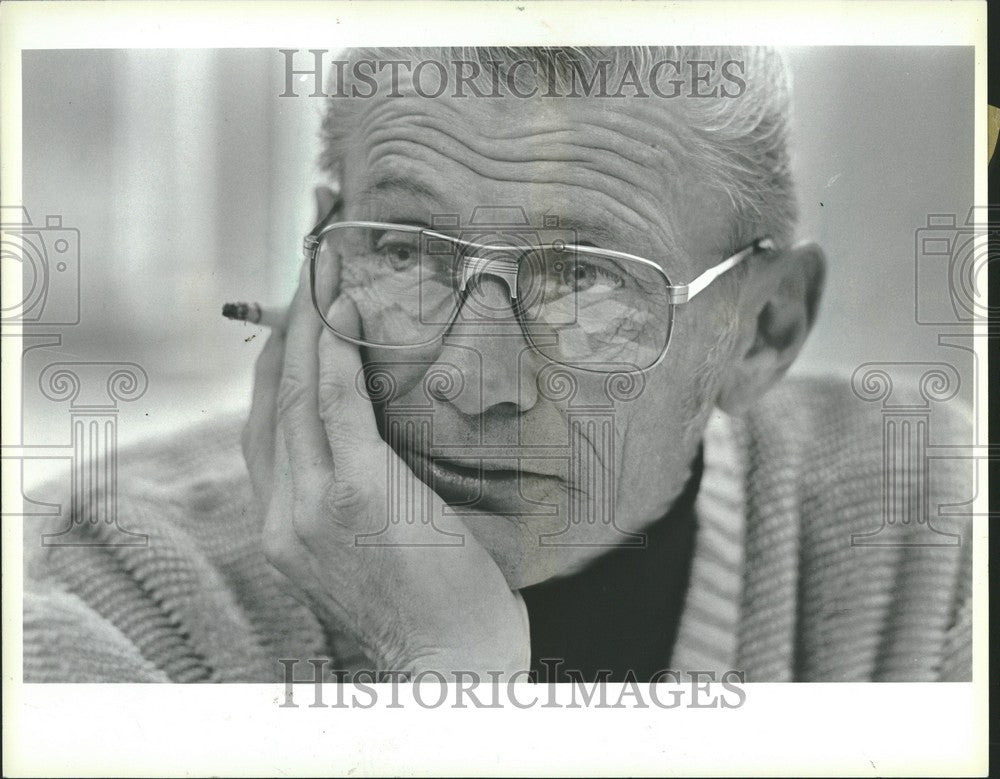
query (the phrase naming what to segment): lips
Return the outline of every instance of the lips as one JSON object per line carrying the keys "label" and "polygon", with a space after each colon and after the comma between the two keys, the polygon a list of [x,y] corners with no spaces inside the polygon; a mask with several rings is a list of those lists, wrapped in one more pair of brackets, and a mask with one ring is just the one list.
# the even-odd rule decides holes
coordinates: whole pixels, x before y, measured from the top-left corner
{"label": "lips", "polygon": [[461,462],[441,457],[429,457],[423,452],[410,447],[402,447],[400,454],[419,478],[430,486],[449,505],[498,514],[519,514],[538,504],[544,496],[558,489],[564,481],[560,478],[515,468],[504,468],[502,462],[467,459]]}

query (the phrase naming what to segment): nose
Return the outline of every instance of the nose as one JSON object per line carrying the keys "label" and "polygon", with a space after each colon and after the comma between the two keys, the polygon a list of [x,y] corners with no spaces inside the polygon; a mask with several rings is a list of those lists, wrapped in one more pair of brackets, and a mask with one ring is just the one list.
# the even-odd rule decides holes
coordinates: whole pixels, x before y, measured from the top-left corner
{"label": "nose", "polygon": [[537,378],[541,365],[540,359],[525,339],[512,308],[511,291],[508,280],[484,273],[466,283],[464,302],[452,330],[446,337],[437,363],[446,369],[457,370],[463,378],[463,390],[450,401],[465,416],[476,416],[488,413],[517,415],[531,409],[538,401]]}

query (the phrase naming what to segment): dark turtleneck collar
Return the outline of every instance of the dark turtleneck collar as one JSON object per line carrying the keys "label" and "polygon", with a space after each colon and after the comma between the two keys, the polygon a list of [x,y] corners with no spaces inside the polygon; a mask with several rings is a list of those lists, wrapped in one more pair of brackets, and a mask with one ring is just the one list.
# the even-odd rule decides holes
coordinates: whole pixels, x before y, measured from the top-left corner
{"label": "dark turtleneck collar", "polygon": [[703,472],[703,453],[700,449],[684,489],[667,514],[645,529],[646,545],[616,547],[573,575],[547,581],[521,589],[531,622],[532,676],[539,682],[598,681],[649,680],[656,672],[668,667],[688,586],[696,527],[694,505]]}

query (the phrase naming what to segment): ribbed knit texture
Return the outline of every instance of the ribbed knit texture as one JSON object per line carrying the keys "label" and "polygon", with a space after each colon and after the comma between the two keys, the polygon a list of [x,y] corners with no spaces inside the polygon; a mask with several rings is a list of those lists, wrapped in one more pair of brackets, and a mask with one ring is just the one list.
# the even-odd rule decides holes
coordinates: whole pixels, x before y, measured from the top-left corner
{"label": "ribbed knit texture", "polygon": [[[741,670],[749,681],[923,681],[971,679],[971,540],[965,520],[934,518],[936,529],[961,534],[960,546],[855,546],[850,539],[880,527],[883,501],[882,420],[877,406],[855,398],[844,384],[823,380],[785,380],[743,419],[714,415],[705,436],[705,471],[696,506],[698,531],[689,589],[673,655],[663,666],[681,670]],[[121,527],[149,536],[147,546],[41,546],[41,534],[62,531],[68,519],[25,520],[24,673],[25,681],[281,681],[281,658],[330,658],[329,669],[360,669],[366,662],[349,638],[321,623],[283,588],[261,552],[261,524],[240,453],[241,418],[226,417],[120,453],[118,511]],[[930,473],[929,505],[960,504],[972,497],[971,468],[960,460],[938,460]],[[961,443],[971,439],[970,421],[946,403],[932,412],[932,442]],[[114,529],[80,516],[82,533],[95,542],[120,540]],[[69,504],[68,483],[32,493],[35,499]],[[900,462],[900,470],[920,465]]]}

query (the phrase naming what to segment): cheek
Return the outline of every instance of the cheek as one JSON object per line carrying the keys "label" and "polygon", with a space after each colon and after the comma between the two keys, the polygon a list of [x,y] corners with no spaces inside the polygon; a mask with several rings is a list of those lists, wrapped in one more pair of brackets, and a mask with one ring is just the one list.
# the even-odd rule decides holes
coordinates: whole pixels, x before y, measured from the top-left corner
{"label": "cheek", "polygon": [[365,375],[365,385],[372,402],[381,406],[387,406],[405,404],[409,406],[426,407],[430,402],[425,385],[425,377],[434,360],[432,356],[420,354],[418,350],[403,359],[397,351],[365,348],[362,353]]}
{"label": "cheek", "polygon": [[689,474],[689,466],[696,455],[707,412],[699,411],[703,407],[711,408],[711,404],[703,401],[701,384],[694,369],[672,370],[665,365],[648,378],[643,394],[619,413],[618,421],[623,422],[619,447],[617,488],[618,513],[633,527],[657,518],[666,512],[674,499],[681,492]]}
{"label": "cheek", "polygon": [[623,421],[622,462],[626,474],[636,469],[661,468],[665,458],[680,448],[687,425],[685,396],[691,392],[687,386],[677,386],[673,381],[667,388],[649,382],[641,397],[627,406],[619,416],[619,421]]}

